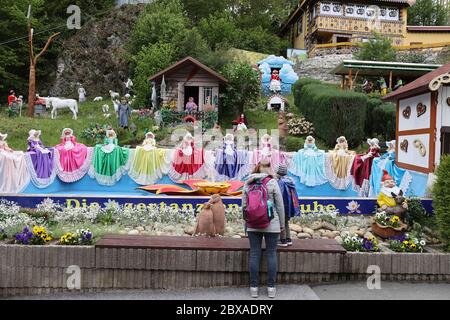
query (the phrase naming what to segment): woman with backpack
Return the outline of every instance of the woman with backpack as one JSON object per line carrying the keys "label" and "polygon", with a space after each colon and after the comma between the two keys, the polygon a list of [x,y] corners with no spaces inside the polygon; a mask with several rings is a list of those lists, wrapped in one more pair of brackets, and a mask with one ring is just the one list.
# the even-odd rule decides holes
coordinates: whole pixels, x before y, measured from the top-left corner
{"label": "woman with backpack", "polygon": [[285,217],[283,199],[278,183],[269,161],[263,160],[255,167],[253,172],[249,177],[244,188],[243,200],[242,204],[243,208],[243,214],[250,244],[250,257],[249,261],[250,281],[250,292],[253,299],[258,297],[259,274],[262,251],[262,240],[264,237],[265,242],[268,267],[268,298],[275,298],[276,292],[275,286],[277,274],[277,246],[280,235],[284,228],[285,222]]}

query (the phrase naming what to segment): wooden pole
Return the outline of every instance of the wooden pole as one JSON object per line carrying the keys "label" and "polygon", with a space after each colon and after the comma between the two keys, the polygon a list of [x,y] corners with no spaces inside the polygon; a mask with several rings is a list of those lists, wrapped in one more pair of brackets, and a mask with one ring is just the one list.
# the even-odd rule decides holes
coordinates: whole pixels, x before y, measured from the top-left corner
{"label": "wooden pole", "polygon": [[389,89],[392,90],[393,80],[393,75],[392,71],[390,71],[389,76]]}
{"label": "wooden pole", "polygon": [[344,90],[345,86],[345,75],[342,75],[341,78],[341,89]]}
{"label": "wooden pole", "polygon": [[34,49],[33,41],[33,37],[34,31],[31,25],[31,4],[28,10],[28,33],[29,55],[29,61],[30,65],[29,70],[29,81],[28,104],[28,117],[34,117],[34,106],[36,98],[36,67],[38,60],[47,50],[54,38],[58,36],[60,32],[56,33],[49,37],[44,47],[37,56],[35,56]]}
{"label": "wooden pole", "polygon": [[350,67],[349,72],[349,89],[352,90],[353,88],[353,83],[352,74],[352,70]]}

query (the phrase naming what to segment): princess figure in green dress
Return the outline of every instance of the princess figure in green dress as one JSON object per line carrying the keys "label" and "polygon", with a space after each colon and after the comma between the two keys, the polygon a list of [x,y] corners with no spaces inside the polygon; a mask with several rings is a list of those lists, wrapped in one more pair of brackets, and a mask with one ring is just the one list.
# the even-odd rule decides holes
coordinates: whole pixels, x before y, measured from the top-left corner
{"label": "princess figure in green dress", "polygon": [[99,184],[107,186],[115,185],[127,171],[129,159],[130,159],[128,148],[119,147],[117,136],[114,130],[106,130],[106,136],[103,144],[96,145],[94,155],[94,159],[89,172],[89,176],[94,179],[96,179]]}

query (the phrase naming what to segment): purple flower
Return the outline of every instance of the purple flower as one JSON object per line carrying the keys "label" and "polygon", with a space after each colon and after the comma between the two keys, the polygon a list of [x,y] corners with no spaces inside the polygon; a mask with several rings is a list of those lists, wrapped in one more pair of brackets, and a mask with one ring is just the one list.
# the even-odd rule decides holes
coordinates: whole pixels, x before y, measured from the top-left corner
{"label": "purple flower", "polygon": [[374,246],[372,242],[366,239],[364,239],[363,242],[363,248],[369,251],[371,251],[372,250]]}
{"label": "purple flower", "polygon": [[392,240],[402,242],[406,240],[407,240],[407,238],[405,234],[403,234],[399,236],[394,236],[389,239]]}

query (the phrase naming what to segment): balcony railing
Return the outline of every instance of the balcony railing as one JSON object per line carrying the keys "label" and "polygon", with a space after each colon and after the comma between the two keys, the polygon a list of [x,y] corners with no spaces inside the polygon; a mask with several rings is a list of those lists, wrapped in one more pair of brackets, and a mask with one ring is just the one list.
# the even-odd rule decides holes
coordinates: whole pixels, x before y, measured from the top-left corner
{"label": "balcony railing", "polygon": [[338,31],[348,33],[366,33],[368,34],[374,31],[377,31],[383,34],[388,35],[403,36],[405,24],[401,21],[380,21],[378,26],[373,24],[370,20],[366,19],[342,17],[326,16],[319,16],[316,17],[311,29],[311,33],[318,31]]}

